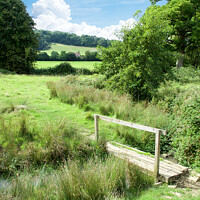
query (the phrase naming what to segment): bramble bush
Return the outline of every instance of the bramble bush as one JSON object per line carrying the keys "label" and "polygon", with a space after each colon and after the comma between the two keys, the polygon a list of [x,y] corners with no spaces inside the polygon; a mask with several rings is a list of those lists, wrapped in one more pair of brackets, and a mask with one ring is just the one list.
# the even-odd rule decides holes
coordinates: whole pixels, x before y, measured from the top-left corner
{"label": "bramble bush", "polygon": [[172,144],[173,148],[175,151],[175,156],[179,161],[180,163],[185,165],[188,166],[196,166],[200,167],[200,112],[199,114],[200,108],[200,88],[196,87],[193,87],[189,89],[184,93],[178,95],[173,102],[173,107],[172,107],[174,115],[174,119],[177,124],[177,129],[175,133],[173,134],[172,139]]}

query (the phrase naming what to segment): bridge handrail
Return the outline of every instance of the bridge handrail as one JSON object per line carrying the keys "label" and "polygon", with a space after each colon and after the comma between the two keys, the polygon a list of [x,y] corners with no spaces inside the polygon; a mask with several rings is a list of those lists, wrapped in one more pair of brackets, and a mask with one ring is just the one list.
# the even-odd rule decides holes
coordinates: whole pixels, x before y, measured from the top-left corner
{"label": "bridge handrail", "polygon": [[99,131],[98,120],[100,119],[105,121],[110,122],[121,125],[129,127],[134,128],[145,131],[155,133],[155,153],[154,171],[155,181],[158,181],[159,174],[159,170],[160,154],[160,142],[161,134],[166,136],[167,132],[168,131],[160,129],[142,125],[117,119],[112,118],[96,114],[94,115],[95,123],[95,137],[98,142],[99,135]]}

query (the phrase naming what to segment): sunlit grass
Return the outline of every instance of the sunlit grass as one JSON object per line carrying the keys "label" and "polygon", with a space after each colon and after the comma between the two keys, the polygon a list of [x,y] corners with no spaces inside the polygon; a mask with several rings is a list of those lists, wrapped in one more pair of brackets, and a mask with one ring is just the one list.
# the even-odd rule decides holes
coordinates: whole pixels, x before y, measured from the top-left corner
{"label": "sunlit grass", "polygon": [[51,46],[51,48],[47,50],[42,51],[40,52],[45,52],[50,55],[51,55],[52,50],[53,51],[56,51],[60,53],[62,51],[66,51],[66,53],[69,52],[80,52],[81,55],[85,55],[86,50],[87,51],[92,51],[90,52],[96,51],[98,50],[94,47],[95,48],[91,47],[87,47],[77,46],[67,45],[55,43],[54,42]]}
{"label": "sunlit grass", "polygon": [[[99,61],[100,62],[96,61],[67,61],[69,63],[70,63],[73,68],[77,68],[81,69],[82,68],[92,70],[95,68],[93,67],[101,62]],[[56,67],[55,66],[60,64],[61,63],[65,62],[65,61],[38,61],[35,63],[35,67],[39,69],[44,69],[52,67]]]}

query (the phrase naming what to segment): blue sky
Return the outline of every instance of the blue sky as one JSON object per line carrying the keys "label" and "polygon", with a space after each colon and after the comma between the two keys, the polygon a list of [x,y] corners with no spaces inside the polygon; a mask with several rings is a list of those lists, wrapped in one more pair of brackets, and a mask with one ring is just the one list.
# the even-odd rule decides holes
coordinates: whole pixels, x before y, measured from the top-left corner
{"label": "blue sky", "polygon": [[[37,24],[36,28],[41,29],[66,31],[67,32],[73,32],[79,35],[84,34],[101,36],[111,39],[116,36],[111,36],[113,31],[116,29],[121,29],[119,28],[127,23],[134,23],[133,15],[137,10],[141,10],[144,12],[147,7],[150,6],[149,0],[23,0],[23,1],[27,8],[27,10],[34,19],[35,23]],[[162,5],[167,2],[164,0],[158,3]]]}

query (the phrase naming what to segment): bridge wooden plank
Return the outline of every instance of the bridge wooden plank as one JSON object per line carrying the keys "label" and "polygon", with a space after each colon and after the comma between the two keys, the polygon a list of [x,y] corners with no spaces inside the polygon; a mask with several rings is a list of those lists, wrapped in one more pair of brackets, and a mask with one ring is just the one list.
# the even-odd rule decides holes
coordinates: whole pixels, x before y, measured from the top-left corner
{"label": "bridge wooden plank", "polygon": [[[150,158],[152,157],[145,155],[140,154],[142,153],[138,153],[134,151],[123,148],[123,149],[117,147],[108,143],[107,145],[108,149],[108,150],[117,152],[119,154],[124,155],[122,156],[127,157],[131,158],[130,157],[139,161],[141,161],[146,164],[148,164],[154,166],[154,158]],[[167,171],[170,171],[176,173],[181,173],[183,170],[180,168],[176,167],[176,165],[171,166],[171,165],[162,161],[161,162],[160,169]]]}
{"label": "bridge wooden plank", "polygon": [[[162,159],[164,160],[162,161],[160,161],[160,166],[167,169],[172,169],[179,172],[180,171],[186,171],[189,169],[186,167],[182,166],[178,164],[176,164],[170,161]],[[139,158],[143,159],[142,158],[150,160],[148,161],[153,164],[154,162],[154,157],[152,157],[144,154],[146,153],[142,151],[131,147],[129,146],[128,146],[115,142],[112,143],[119,145],[118,146],[123,148],[123,147],[128,150],[130,150],[130,153],[135,152],[139,154]]]}
{"label": "bridge wooden plank", "polygon": [[[148,171],[148,172],[153,174],[154,172],[154,158],[151,157],[147,155],[145,155],[145,152],[123,145],[119,147],[109,143],[107,143],[107,150],[112,154],[117,157],[124,159],[126,159],[130,162],[136,165],[142,169],[144,171]],[[160,161],[160,165],[159,174],[161,176],[160,179],[168,183],[171,180],[176,179],[176,177],[180,177],[179,176],[188,172],[188,168],[171,162],[172,161],[168,161],[164,160],[165,161]]]}

